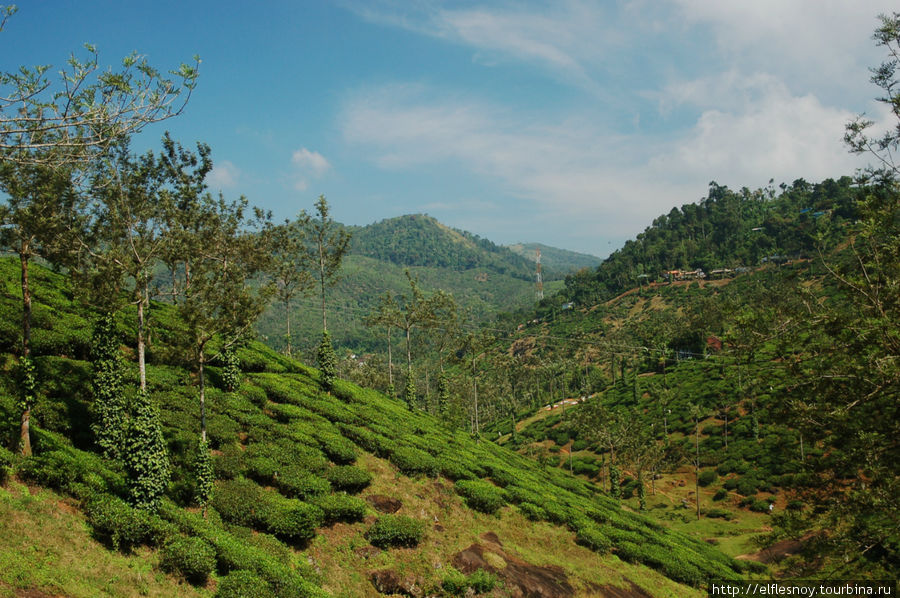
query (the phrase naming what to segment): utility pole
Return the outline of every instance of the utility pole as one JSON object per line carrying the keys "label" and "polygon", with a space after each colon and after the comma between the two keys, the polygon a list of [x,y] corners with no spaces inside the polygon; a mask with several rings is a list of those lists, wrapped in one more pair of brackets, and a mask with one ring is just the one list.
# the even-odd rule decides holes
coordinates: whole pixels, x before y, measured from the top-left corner
{"label": "utility pole", "polygon": [[541,252],[539,248],[535,249],[536,255],[535,259],[536,263],[536,297],[538,301],[542,300],[544,298],[543,291],[542,268],[541,263]]}

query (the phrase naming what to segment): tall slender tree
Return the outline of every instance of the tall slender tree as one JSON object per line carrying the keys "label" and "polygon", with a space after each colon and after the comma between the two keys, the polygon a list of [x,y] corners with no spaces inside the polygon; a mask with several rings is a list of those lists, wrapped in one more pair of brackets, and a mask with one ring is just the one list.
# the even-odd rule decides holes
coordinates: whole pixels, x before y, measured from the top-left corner
{"label": "tall slender tree", "polygon": [[309,240],[311,251],[311,261],[320,292],[322,314],[323,332],[327,331],[326,302],[326,289],[336,284],[344,255],[348,251],[351,235],[342,227],[338,226],[330,216],[330,208],[325,197],[321,195],[315,204],[316,216],[309,221]]}
{"label": "tall slender tree", "polygon": [[310,217],[302,211],[295,220],[287,220],[282,224],[271,228],[269,245],[276,298],[284,307],[286,328],[285,337],[285,354],[292,356],[291,304],[296,294],[307,292],[313,280],[309,270],[309,255],[307,251],[305,238],[310,226]]}
{"label": "tall slender tree", "polygon": [[74,227],[79,199],[67,170],[55,170],[45,166],[0,161],[0,188],[7,196],[5,203],[0,204],[0,247],[17,255],[19,259],[22,300],[22,341],[20,359],[23,371],[22,406],[19,451],[26,455],[31,455],[30,418],[36,395],[34,369],[31,362],[32,291],[28,273],[31,260],[38,256],[59,262],[64,254],[64,236]]}
{"label": "tall slender tree", "polygon": [[199,228],[200,239],[191,244],[202,249],[192,260],[191,284],[185,288],[177,308],[187,330],[186,343],[191,359],[197,368],[201,422],[201,440],[206,441],[206,422],[205,366],[224,350],[235,345],[250,331],[251,327],[263,310],[272,292],[271,285],[254,286],[249,283],[256,274],[265,271],[267,256],[265,251],[261,251],[259,236],[252,231],[264,228],[267,216],[256,209],[253,218],[246,218],[247,200],[243,197],[235,202],[226,202],[221,196],[217,199],[207,194],[203,199],[200,208],[203,226]]}

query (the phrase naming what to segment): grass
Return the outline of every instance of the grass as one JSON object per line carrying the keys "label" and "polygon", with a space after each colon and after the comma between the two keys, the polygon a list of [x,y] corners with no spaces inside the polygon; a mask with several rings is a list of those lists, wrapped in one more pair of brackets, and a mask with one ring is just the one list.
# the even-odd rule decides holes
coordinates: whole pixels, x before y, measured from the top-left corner
{"label": "grass", "polygon": [[99,595],[114,597],[193,597],[212,596],[210,591],[190,586],[158,570],[155,552],[143,548],[128,556],[109,550],[91,537],[90,529],[83,515],[73,506],[73,502],[49,490],[29,486],[13,481],[5,488],[0,488],[0,518],[4,523],[4,530],[0,537],[0,597],[21,596],[24,590],[44,592],[48,595],[92,598]]}

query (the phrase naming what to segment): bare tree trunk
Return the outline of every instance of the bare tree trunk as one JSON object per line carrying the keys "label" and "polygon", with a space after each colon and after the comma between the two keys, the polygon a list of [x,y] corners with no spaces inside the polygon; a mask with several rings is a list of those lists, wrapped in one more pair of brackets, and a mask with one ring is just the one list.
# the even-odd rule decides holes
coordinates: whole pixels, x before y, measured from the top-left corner
{"label": "bare tree trunk", "polygon": [[389,380],[389,385],[393,387],[392,359],[392,350],[391,341],[390,326],[388,326],[387,329],[388,360]]}
{"label": "bare tree trunk", "polygon": [[474,406],[475,430],[476,442],[480,441],[479,440],[479,429],[478,396],[477,382],[476,367],[476,361],[473,357],[472,363],[473,377],[474,401]]}
{"label": "bare tree trunk", "polygon": [[138,360],[139,367],[140,387],[141,391],[146,391],[146,377],[145,346],[144,334],[145,326],[144,303],[143,293],[137,302],[138,321],[137,338]]}
{"label": "bare tree trunk", "polygon": [[200,394],[201,431],[201,440],[205,443],[207,439],[207,425],[206,416],[205,393],[204,361],[204,355],[202,349],[199,358],[199,372]]}
{"label": "bare tree trunk", "polygon": [[[28,243],[23,243],[23,250],[20,254],[22,295],[23,299],[23,317],[22,321],[23,333],[22,356],[26,360],[30,358],[30,345],[32,310],[30,290],[28,276]],[[32,456],[32,449],[30,439],[30,427],[31,405],[27,403],[21,417],[20,432],[20,451],[23,456]]]}
{"label": "bare tree trunk", "polygon": [[286,350],[286,354],[289,358],[292,356],[291,333],[291,327],[290,310],[289,301],[285,301],[284,303],[286,315],[286,344],[287,342]]}
{"label": "bare tree trunk", "polygon": [[23,303],[23,313],[22,322],[23,336],[22,355],[25,357],[30,357],[30,346],[32,311],[32,305],[28,274],[28,244],[23,244],[23,253],[20,253],[21,277],[21,283]]}

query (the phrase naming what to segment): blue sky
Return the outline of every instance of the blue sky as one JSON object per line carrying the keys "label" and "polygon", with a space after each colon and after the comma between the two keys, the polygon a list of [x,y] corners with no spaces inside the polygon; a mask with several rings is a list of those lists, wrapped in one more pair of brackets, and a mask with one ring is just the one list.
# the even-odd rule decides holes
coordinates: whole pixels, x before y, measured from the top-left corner
{"label": "blue sky", "polygon": [[877,15],[896,8],[886,1],[786,0],[656,0],[520,2],[434,2],[427,0],[241,3],[224,1],[133,2],[25,0],[0,36],[0,70],[38,64],[59,65],[86,42],[96,45],[104,64],[113,66],[135,49],[159,69],[170,69],[198,54],[202,61],[198,87],[181,117],[149,127],[135,142],[136,149],[156,148],[165,129],[187,146],[201,140],[213,147],[212,188],[232,198],[240,195],[286,219],[326,194],[338,221],[361,225],[406,213],[426,212],[444,222],[501,243],[533,241],[604,256],[640,231],[659,214],[704,196],[710,180],[736,188],[851,174],[864,161],[847,153],[841,142],[844,124],[858,113],[889,123],[867,71],[884,58],[871,39]]}

